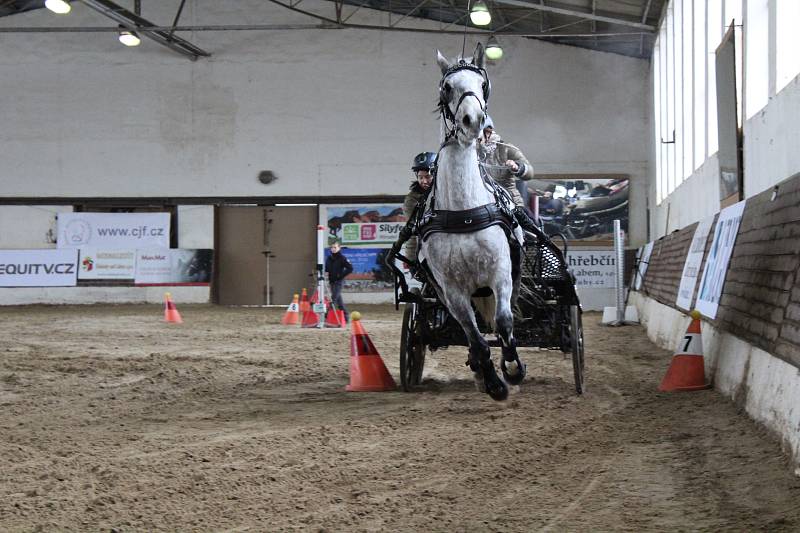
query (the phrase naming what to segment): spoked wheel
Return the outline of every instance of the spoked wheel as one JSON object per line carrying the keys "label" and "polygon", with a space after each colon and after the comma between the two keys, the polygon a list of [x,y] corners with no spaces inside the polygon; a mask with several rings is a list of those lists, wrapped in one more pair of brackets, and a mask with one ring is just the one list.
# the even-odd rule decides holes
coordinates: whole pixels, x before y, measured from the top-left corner
{"label": "spoked wheel", "polygon": [[576,390],[577,394],[582,394],[586,391],[585,382],[585,369],[584,346],[584,340],[582,324],[582,311],[579,305],[570,305],[570,326],[571,348],[574,376]]}
{"label": "spoked wheel", "polygon": [[408,392],[420,385],[425,357],[425,347],[419,334],[419,327],[416,315],[417,304],[411,303],[406,305],[403,318],[400,351],[400,364],[401,384],[404,391]]}

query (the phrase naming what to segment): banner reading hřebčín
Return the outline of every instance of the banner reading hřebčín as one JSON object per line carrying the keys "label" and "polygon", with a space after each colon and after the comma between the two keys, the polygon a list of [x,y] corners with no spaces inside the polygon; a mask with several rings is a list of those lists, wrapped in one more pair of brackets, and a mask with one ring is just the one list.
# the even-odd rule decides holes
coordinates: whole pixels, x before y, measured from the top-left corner
{"label": "banner reading h\u0159eb\u010d\u00edn", "polygon": [[613,249],[598,249],[596,250],[570,250],[566,258],[568,266],[576,278],[575,285],[580,288],[589,288],[612,289],[616,287],[616,280],[615,253]]}
{"label": "banner reading h\u0159eb\u010d\u00edn", "polygon": [[58,213],[57,248],[94,248],[117,249],[170,248],[170,213],[90,213],[78,212],[76,213]]}
{"label": "banner reading h\u0159eb\u010d\u00edn", "polygon": [[77,282],[77,250],[40,249],[42,250],[0,250],[0,287],[36,287],[59,286],[75,286]]}

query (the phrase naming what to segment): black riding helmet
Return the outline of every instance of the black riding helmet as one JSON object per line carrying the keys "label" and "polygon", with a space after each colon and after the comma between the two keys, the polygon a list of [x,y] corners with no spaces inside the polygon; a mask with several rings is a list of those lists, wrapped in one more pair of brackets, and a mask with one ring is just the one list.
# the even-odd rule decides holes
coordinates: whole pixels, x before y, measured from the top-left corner
{"label": "black riding helmet", "polygon": [[412,171],[416,172],[420,170],[429,170],[433,167],[436,157],[436,153],[432,152],[423,152],[414,157],[411,169]]}

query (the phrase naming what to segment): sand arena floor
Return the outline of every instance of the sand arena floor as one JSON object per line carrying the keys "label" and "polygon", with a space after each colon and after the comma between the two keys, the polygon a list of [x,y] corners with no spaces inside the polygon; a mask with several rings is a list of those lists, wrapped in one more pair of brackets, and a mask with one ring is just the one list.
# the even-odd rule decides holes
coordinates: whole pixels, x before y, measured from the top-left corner
{"label": "sand arena floor", "polygon": [[[429,355],[423,393],[345,393],[349,367],[349,333],[339,330],[302,330],[278,325],[283,310],[179,305],[185,324],[163,324],[160,306],[37,306],[0,308],[0,531],[551,531],[800,530],[800,484],[778,442],[713,390],[673,395],[655,391],[672,355],[651,344],[640,327],[602,328],[596,313],[585,316],[589,394],[574,395],[570,361],[557,352],[522,349],[530,377],[506,402],[497,403],[474,390],[462,347]],[[396,378],[401,314],[388,306],[362,306],[363,323]]]}

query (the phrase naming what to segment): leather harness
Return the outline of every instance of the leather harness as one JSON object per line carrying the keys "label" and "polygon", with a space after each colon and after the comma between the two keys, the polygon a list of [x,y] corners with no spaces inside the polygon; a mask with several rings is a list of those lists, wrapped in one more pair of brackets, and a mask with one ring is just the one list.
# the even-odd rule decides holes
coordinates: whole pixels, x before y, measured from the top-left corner
{"label": "leather harness", "polygon": [[466,233],[478,231],[496,225],[500,225],[509,237],[513,230],[513,221],[510,215],[497,207],[496,203],[489,203],[472,209],[457,211],[435,210],[423,216],[423,220],[418,229],[419,236],[423,242],[431,235],[435,233]]}

